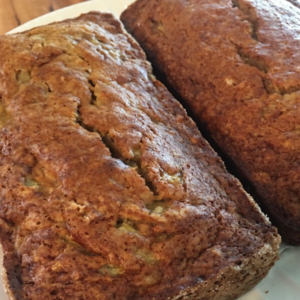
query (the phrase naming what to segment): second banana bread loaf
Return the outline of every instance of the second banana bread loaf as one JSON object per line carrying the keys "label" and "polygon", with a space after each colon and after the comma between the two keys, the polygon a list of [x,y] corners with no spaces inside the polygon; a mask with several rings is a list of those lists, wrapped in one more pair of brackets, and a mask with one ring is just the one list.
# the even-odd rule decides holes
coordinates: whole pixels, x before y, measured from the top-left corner
{"label": "second banana bread loaf", "polygon": [[300,57],[299,53],[300,11],[299,1],[251,0],[201,0],[139,0],[124,12],[121,18],[128,29],[141,44],[158,69],[166,75],[167,80],[182,97],[197,117],[206,127],[223,152],[233,160],[241,176],[245,177],[253,186],[258,200],[277,226],[286,242],[300,245],[300,83]]}

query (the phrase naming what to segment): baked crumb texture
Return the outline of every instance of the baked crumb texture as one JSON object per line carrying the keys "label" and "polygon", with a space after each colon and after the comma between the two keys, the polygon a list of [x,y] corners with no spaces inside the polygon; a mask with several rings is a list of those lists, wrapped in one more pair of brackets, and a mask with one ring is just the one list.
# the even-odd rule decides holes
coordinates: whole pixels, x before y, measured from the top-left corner
{"label": "baked crumb texture", "polygon": [[123,13],[122,18],[127,28],[139,41],[155,64],[166,76],[169,82],[182,97],[200,120],[225,154],[233,160],[241,177],[245,177],[251,184],[261,205],[270,217],[287,243],[300,245],[300,91],[300,55],[298,49],[300,45],[299,35],[300,29],[300,2],[296,0],[259,0],[205,0],[201,1],[193,0],[140,0]]}
{"label": "baked crumb texture", "polygon": [[142,51],[134,40],[124,32],[119,22],[108,14],[91,13],[75,19],[34,29],[21,34],[2,36],[0,40],[0,91],[1,97],[0,160],[1,188],[0,209],[0,234],[3,247],[6,282],[13,299],[34,300],[189,299],[233,299],[253,286],[264,277],[277,259],[280,237],[253,201],[243,190],[238,181],[226,172],[220,160],[200,135],[194,123],[189,119],[181,106],[154,77]]}

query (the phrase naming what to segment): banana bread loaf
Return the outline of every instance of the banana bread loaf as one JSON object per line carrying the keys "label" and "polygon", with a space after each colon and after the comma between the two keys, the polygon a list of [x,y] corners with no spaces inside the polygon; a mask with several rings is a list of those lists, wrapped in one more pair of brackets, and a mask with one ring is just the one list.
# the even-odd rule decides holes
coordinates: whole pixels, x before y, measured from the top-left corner
{"label": "banana bread loaf", "polygon": [[234,299],[258,283],[267,273],[278,257],[279,236],[255,203],[245,192],[238,181],[227,173],[220,159],[200,135],[195,125],[181,106],[152,74],[151,68],[138,44],[125,32],[118,21],[108,14],[90,13],[79,18],[34,29],[21,34],[2,36],[0,40],[0,93],[1,97],[0,162],[1,185],[0,212],[0,233],[4,254],[6,284],[11,300],[41,300],[182,299]]}
{"label": "banana bread loaf", "polygon": [[129,31],[135,36],[158,69],[166,76],[169,83],[180,95],[191,109],[223,152],[233,161],[237,171],[252,187],[253,193],[263,208],[278,227],[283,239],[289,243],[300,245],[300,105],[300,61],[299,49],[300,16],[300,1],[250,0],[199,0],[139,0],[123,13],[122,19]]}

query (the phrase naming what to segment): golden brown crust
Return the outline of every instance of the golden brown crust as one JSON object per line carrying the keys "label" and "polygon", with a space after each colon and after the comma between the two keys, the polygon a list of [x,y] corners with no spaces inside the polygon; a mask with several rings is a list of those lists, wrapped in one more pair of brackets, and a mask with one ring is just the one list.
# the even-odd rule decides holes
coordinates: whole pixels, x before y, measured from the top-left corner
{"label": "golden brown crust", "polygon": [[161,0],[139,0],[123,13],[122,18],[128,29],[139,41],[155,64],[166,76],[173,87],[180,94],[207,129],[224,153],[232,159],[243,177],[252,183],[259,200],[274,223],[279,227],[286,242],[300,244],[300,193],[299,186],[300,174],[299,164],[300,154],[299,115],[300,60],[298,52],[299,1],[268,1],[238,0],[227,1],[209,0],[202,1],[190,0]]}
{"label": "golden brown crust", "polygon": [[[4,261],[10,289],[17,300],[121,299],[177,299],[181,293],[199,294],[199,300],[209,294],[218,299],[230,299],[249,289],[264,276],[277,259],[280,239],[276,231],[241,187],[238,181],[226,172],[221,160],[210,148],[180,105],[154,77],[142,51],[134,40],[124,32],[119,22],[109,14],[90,13],[77,19],[33,29],[25,33],[0,37],[0,86],[2,123],[0,130],[0,172],[1,176],[0,223],[1,241],[4,248]],[[226,283],[243,282],[235,292],[227,288]]]}

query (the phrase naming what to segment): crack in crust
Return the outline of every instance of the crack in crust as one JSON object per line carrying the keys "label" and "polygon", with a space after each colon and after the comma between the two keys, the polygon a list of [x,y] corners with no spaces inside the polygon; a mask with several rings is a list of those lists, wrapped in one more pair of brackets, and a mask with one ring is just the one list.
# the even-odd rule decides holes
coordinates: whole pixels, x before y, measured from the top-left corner
{"label": "crack in crust", "polygon": [[231,0],[232,2],[232,7],[235,8],[235,7],[239,9],[243,14],[248,17],[247,19],[252,29],[252,33],[251,35],[252,39],[258,42],[260,42],[259,38],[258,37],[258,28],[259,30],[258,24],[258,20],[254,9],[249,8],[242,0]]}
{"label": "crack in crust", "polygon": [[[121,161],[126,165],[132,168],[132,171],[138,173],[140,177],[144,180],[145,184],[153,194],[155,198],[162,200],[157,189],[153,184],[150,179],[146,170],[147,169],[142,168],[142,162],[140,158],[141,154],[141,147],[143,143],[145,136],[141,137],[137,147],[135,147],[134,152],[134,156],[130,158],[124,157],[111,136],[109,130],[108,132],[94,125],[89,125],[85,123],[80,114],[80,106],[79,106],[76,113],[77,114],[77,118],[76,122],[85,129],[90,132],[96,132],[100,136],[102,141],[107,148],[110,152],[112,157]],[[80,58],[88,64],[91,70],[85,72],[88,74],[88,84],[91,96],[90,104],[100,112],[100,107],[98,107],[97,102],[101,103],[101,99],[96,95],[95,90],[97,83],[92,80],[91,75],[93,72],[93,68],[86,59],[78,54],[78,58]],[[148,113],[141,107],[139,107],[140,111],[148,117],[155,125],[159,124],[162,126],[166,127],[166,125],[158,122],[155,118]],[[185,188],[184,177],[181,170],[179,173],[180,182],[184,190]],[[156,132],[150,125],[148,130],[151,130],[152,134],[157,138]],[[104,43],[102,39],[97,38],[97,40],[101,45],[102,49]],[[126,60],[125,55],[121,55],[122,57],[122,65]],[[102,55],[105,52],[101,51]],[[108,50],[110,49],[106,47]]]}
{"label": "crack in crust", "polygon": [[[291,86],[286,89],[285,87],[276,86],[272,80],[268,76],[270,68],[263,58],[255,57],[248,52],[240,46],[239,45],[235,45],[237,49],[237,53],[244,63],[248,65],[256,68],[263,73],[261,77],[263,83],[266,91],[269,95],[275,94],[286,95],[292,94],[300,90],[300,85]],[[259,21],[254,8],[249,5],[246,1],[240,0],[231,0],[233,8],[237,8],[246,16],[249,23],[252,29],[251,38],[255,41],[259,43],[264,44],[258,36],[259,30]],[[300,5],[298,1],[294,0],[287,1],[299,9]]]}

